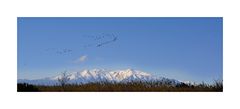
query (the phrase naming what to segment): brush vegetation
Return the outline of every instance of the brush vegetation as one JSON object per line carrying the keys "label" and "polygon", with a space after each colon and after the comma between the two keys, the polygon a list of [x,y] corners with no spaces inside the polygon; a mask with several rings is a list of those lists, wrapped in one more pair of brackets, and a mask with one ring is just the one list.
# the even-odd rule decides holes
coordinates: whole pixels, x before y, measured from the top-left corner
{"label": "brush vegetation", "polygon": [[44,92],[222,92],[223,90],[223,82],[218,80],[213,82],[215,83],[211,84],[207,84],[203,82],[199,84],[187,84],[183,83],[175,85],[155,81],[149,82],[136,81],[120,83],[114,82],[96,82],[84,84],[57,84],[53,86],[37,85],[33,85],[25,83],[18,83],[17,88],[18,92],[37,92],[35,91]]}

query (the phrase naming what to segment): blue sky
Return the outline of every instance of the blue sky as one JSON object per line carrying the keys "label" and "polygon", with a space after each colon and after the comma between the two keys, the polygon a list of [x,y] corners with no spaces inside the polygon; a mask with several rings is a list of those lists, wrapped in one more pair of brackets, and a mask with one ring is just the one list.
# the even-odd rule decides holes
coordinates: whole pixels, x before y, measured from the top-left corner
{"label": "blue sky", "polygon": [[[18,78],[34,79],[39,78],[52,76],[56,75],[65,70],[72,71],[77,71],[87,69],[102,68],[112,70],[124,69],[131,68],[152,73],[156,75],[160,75],[181,80],[186,80],[198,82],[204,81],[206,82],[210,82],[214,79],[222,79],[223,74],[222,65],[222,56],[223,18],[28,18],[20,17],[18,20]],[[102,44],[101,47],[97,45]]]}

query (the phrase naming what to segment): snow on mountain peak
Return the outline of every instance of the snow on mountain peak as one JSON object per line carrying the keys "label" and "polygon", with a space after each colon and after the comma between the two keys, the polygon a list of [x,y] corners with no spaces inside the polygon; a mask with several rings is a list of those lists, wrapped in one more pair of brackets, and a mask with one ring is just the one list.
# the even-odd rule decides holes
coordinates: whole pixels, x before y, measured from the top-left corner
{"label": "snow on mountain peak", "polygon": [[[167,78],[152,76],[152,74],[136,70],[131,69],[121,70],[113,70],[97,69],[87,70],[87,69],[79,72],[75,72],[69,73],[67,74],[69,79],[70,79],[70,83],[86,83],[91,82],[108,81],[117,82],[138,81],[142,81],[167,80]],[[44,80],[44,81],[55,81],[55,84],[56,83],[58,79],[62,77],[62,75],[58,75],[51,78],[45,79]],[[175,80],[171,80],[175,82],[177,81]]]}

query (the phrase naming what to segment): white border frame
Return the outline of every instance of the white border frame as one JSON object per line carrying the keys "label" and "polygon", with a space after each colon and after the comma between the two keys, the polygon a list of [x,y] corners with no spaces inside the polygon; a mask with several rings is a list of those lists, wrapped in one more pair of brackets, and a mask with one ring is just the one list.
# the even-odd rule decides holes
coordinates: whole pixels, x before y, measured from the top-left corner
{"label": "white border frame", "polygon": [[[238,17],[239,4],[237,0],[228,2],[223,0],[201,0],[197,1],[193,0],[120,0],[71,0],[67,1],[59,0],[41,0],[37,1],[33,0],[2,0],[0,3],[0,11],[1,15],[0,20],[0,66],[1,71],[0,86],[0,108],[3,109],[7,108],[28,109],[37,108],[35,109],[51,108],[55,109],[78,108],[100,108],[109,109],[118,108],[116,109],[133,108],[169,108],[199,109],[208,108],[238,108],[239,106],[236,98],[239,98],[239,65],[238,63],[240,59],[239,40],[239,15]],[[224,21],[224,61],[224,92],[220,93],[216,92],[211,93],[185,92],[178,93],[170,92],[160,92],[148,93],[144,92],[132,93],[120,93],[116,92],[110,93],[88,93],[84,92],[74,93],[42,93],[17,93],[16,87],[17,73],[17,24],[17,17],[42,17],[40,16],[47,17],[149,17],[223,17]]]}

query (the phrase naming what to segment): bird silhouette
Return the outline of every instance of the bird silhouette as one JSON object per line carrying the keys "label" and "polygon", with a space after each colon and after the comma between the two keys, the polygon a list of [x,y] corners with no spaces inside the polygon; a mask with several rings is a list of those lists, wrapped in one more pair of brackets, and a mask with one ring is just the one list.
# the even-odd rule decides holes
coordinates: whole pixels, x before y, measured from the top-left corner
{"label": "bird silhouette", "polygon": [[99,43],[98,43],[96,47],[100,47],[107,44],[117,41],[117,37],[115,36],[111,36],[111,38],[109,40],[103,41]]}
{"label": "bird silhouette", "polygon": [[55,48],[48,48],[44,51],[51,52],[62,55],[63,54],[68,54],[72,52],[73,50],[65,48],[57,48],[59,49]]}
{"label": "bird silhouette", "polygon": [[[86,40],[86,44],[81,45],[78,47],[82,48],[97,47],[103,47],[101,46],[106,45],[114,42],[117,41],[118,37],[113,34],[112,34],[102,33],[104,34],[94,35],[84,35],[83,37],[84,39],[82,40]],[[61,55],[71,54],[74,50],[73,50],[69,48],[48,48],[44,51],[50,52]]]}
{"label": "bird silhouette", "polygon": [[92,47],[96,46],[94,47],[100,47],[104,45],[109,44],[113,42],[117,41],[117,37],[113,34],[104,33],[97,35],[87,35],[83,36],[86,37],[91,40],[89,42],[92,44],[87,44],[83,46],[85,48]]}

